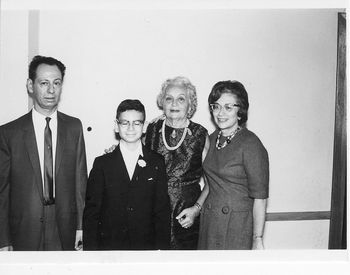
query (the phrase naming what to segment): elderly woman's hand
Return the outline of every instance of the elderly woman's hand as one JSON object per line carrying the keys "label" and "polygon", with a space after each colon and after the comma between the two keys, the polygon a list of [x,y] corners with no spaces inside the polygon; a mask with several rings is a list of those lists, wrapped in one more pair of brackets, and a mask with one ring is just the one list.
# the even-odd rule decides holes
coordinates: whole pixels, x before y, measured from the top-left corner
{"label": "elderly woman's hand", "polygon": [[164,114],[161,114],[161,115],[151,120],[147,125],[150,123],[152,124],[158,122],[160,120],[164,120],[166,118]]}
{"label": "elderly woman's hand", "polygon": [[118,145],[119,143],[118,139],[116,142],[118,143],[113,145],[107,149],[104,150],[104,152],[105,154],[113,152]]}
{"label": "elderly woman's hand", "polygon": [[182,227],[187,228],[191,227],[193,225],[194,221],[195,218],[199,215],[200,211],[196,206],[192,206],[181,211],[181,212],[176,218]]}

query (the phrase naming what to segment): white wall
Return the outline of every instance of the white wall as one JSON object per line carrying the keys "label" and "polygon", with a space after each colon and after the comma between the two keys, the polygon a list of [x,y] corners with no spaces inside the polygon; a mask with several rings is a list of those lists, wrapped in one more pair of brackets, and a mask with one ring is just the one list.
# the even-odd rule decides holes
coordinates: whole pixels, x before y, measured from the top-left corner
{"label": "white wall", "polygon": [[[162,82],[167,78],[182,75],[189,77],[197,87],[199,100],[198,109],[193,119],[207,128],[211,133],[214,129],[207,107],[207,97],[215,81],[231,79],[239,80],[246,86],[250,100],[248,127],[260,137],[269,152],[271,180],[268,212],[319,211],[329,211],[331,187],[336,65],[337,19],[337,10],[140,10],[83,10],[44,10],[40,12],[39,45],[40,54],[56,56],[67,65],[67,73],[60,110],[81,118],[84,126],[89,169],[94,158],[114,143],[113,132],[115,113],[118,104],[125,98],[138,98],[145,104],[148,118],[153,118],[160,114],[155,101]],[[299,221],[295,222],[267,222],[265,242],[268,249],[281,248],[327,248],[329,221]],[[24,86],[26,76],[13,72],[8,74],[1,84],[8,89],[14,76]],[[2,118],[15,103],[1,100],[1,122],[5,122]],[[9,22],[18,14],[7,14],[1,19]],[[1,38],[6,44],[13,39],[2,34]],[[89,126],[93,128],[91,132],[85,131]]]}
{"label": "white wall", "polygon": [[27,112],[28,108],[28,102],[25,85],[26,85],[28,60],[28,11],[9,11],[0,13],[0,125],[5,123]]}

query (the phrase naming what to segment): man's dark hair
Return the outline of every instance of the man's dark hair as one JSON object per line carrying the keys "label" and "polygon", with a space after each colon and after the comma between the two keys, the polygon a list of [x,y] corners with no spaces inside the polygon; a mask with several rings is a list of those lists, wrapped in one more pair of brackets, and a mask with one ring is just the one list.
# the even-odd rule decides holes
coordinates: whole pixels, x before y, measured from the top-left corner
{"label": "man's dark hair", "polygon": [[122,101],[117,108],[116,119],[119,119],[120,114],[126,111],[133,110],[140,112],[143,114],[143,122],[145,121],[146,117],[144,105],[138,100],[136,99],[127,99],[123,101]]}
{"label": "man's dark hair", "polygon": [[62,76],[62,81],[64,78],[66,68],[64,64],[60,61],[52,57],[49,57],[37,55],[38,56],[33,57],[33,58],[29,65],[29,73],[28,77],[34,82],[36,77],[36,72],[39,65],[43,64],[52,65],[56,65],[60,71]]}

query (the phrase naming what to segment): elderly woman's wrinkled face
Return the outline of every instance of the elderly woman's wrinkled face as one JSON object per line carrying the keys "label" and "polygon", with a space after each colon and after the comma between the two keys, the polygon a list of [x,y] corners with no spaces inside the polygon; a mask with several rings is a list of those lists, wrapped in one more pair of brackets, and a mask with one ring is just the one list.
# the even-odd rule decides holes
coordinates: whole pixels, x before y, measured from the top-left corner
{"label": "elderly woman's wrinkled face", "polygon": [[188,94],[188,92],[184,89],[180,87],[172,86],[173,87],[168,87],[168,88],[164,97],[163,102],[163,110],[165,115],[168,119],[179,120],[187,118],[187,116],[190,106],[190,102]]}

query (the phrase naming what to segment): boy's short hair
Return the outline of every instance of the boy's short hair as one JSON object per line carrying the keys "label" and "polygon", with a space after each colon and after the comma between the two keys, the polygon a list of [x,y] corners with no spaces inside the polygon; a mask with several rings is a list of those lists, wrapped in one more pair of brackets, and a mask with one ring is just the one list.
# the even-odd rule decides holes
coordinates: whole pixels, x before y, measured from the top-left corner
{"label": "boy's short hair", "polygon": [[143,113],[143,122],[145,121],[146,117],[144,105],[138,100],[136,99],[126,99],[120,103],[117,109],[116,116],[116,118],[118,121],[120,114],[126,111],[133,110]]}

